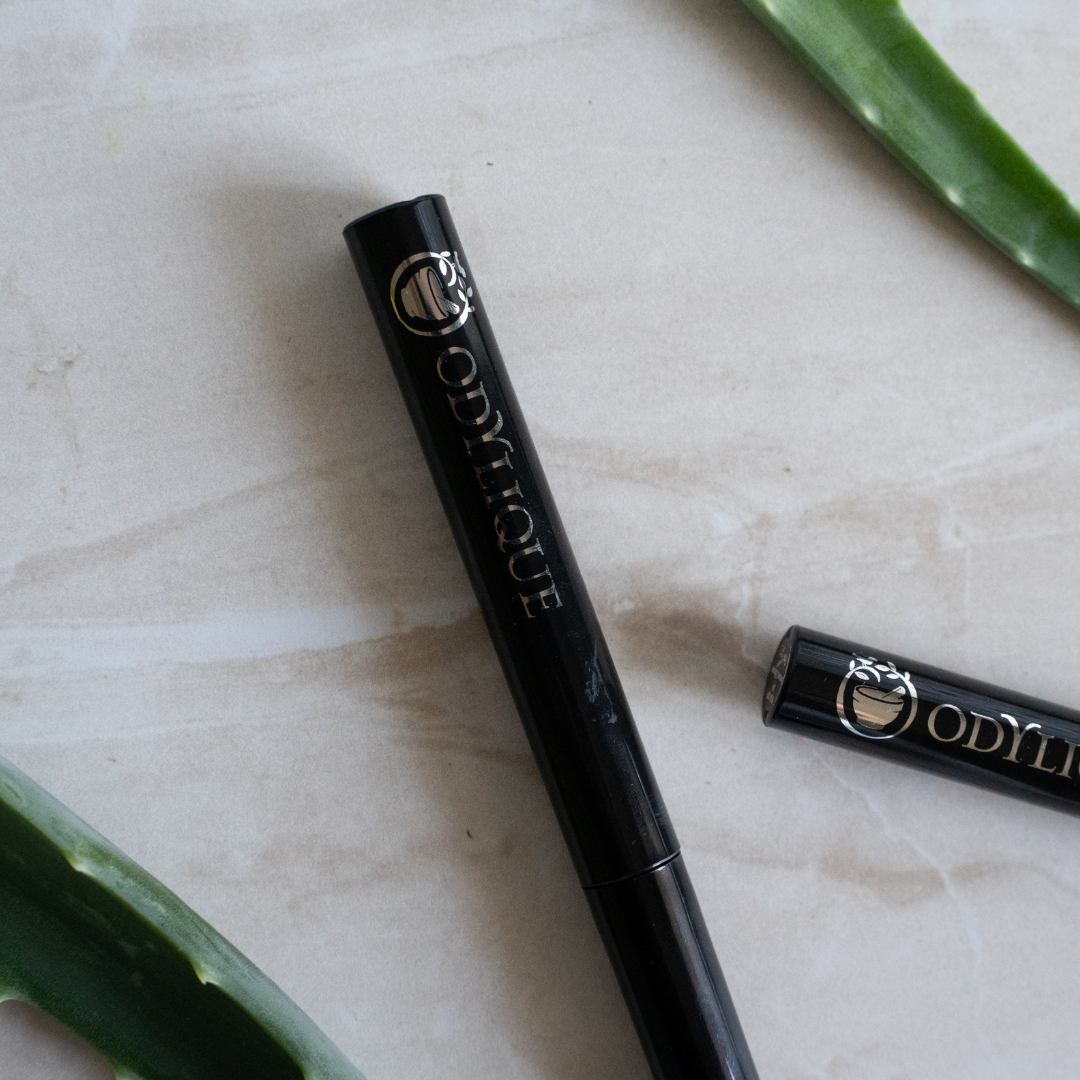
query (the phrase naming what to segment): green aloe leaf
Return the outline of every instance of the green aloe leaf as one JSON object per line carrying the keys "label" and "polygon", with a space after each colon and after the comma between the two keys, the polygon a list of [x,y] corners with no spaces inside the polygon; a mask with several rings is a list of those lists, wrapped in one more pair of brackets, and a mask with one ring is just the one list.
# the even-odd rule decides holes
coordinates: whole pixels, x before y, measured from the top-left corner
{"label": "green aloe leaf", "polygon": [[1080,216],[1075,207],[985,110],[972,91],[951,70],[908,19],[899,0],[743,0],[812,71],[830,92],[882,143],[969,224],[1011,258],[1072,305],[1080,307]]}
{"label": "green aloe leaf", "polygon": [[73,1030],[111,1060],[118,1077],[145,1080],[364,1080],[360,1073],[284,993],[181,900],[11,764],[0,757],[0,996],[33,1002]]}

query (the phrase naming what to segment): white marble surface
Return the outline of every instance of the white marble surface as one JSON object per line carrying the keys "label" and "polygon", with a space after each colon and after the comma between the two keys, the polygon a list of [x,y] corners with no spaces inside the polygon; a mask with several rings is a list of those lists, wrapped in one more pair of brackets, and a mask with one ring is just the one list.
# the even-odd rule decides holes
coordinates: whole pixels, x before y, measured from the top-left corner
{"label": "white marble surface", "polygon": [[[735,0],[360,3],[10,0],[0,6],[0,468],[0,751],[185,898],[279,983],[373,1080],[645,1080],[645,1068],[339,234],[351,216],[430,190],[446,194],[672,813],[762,1080],[1075,1079],[1080,1052],[1080,849],[1075,819],[763,729],[758,706],[768,657],[793,621],[1076,706],[1080,584],[1080,322],[928,196],[834,104]],[[1080,194],[1080,16],[1069,0],[917,0],[910,13],[1019,140],[1067,191]],[[106,1077],[105,1063],[24,1005],[0,1006],[0,1075],[6,1080]]]}

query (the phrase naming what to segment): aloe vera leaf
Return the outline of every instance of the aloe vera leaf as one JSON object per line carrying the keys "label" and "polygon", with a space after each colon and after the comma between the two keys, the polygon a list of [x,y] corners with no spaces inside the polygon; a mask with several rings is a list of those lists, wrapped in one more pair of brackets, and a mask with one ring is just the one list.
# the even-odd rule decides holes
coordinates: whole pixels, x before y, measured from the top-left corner
{"label": "aloe vera leaf", "polygon": [[12,765],[0,757],[0,998],[19,998],[39,1005],[110,1059],[118,1077],[145,1080],[363,1080],[362,1075],[290,999],[235,948],[170,891]]}
{"label": "aloe vera leaf", "polygon": [[979,233],[1069,303],[1080,308],[1080,215],[1070,201],[996,122],[911,23],[898,0],[742,0],[811,70],[860,123]]}

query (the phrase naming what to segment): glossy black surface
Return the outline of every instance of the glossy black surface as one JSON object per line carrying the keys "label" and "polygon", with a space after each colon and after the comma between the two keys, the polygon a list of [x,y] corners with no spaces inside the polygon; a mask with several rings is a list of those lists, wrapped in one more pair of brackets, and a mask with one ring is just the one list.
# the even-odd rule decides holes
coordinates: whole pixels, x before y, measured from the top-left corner
{"label": "glossy black surface", "polygon": [[[659,1077],[707,1077],[711,1080],[756,1076],[740,1027],[681,854],[663,866],[622,882],[585,890],[654,1073]],[[623,948],[623,942],[635,942],[633,949]]]}
{"label": "glossy black surface", "polygon": [[782,639],[768,677],[763,704],[764,723],[781,727],[1073,813],[1080,813],[1080,713],[923,664],[795,626]]}
{"label": "glossy black surface", "polygon": [[[622,901],[625,881],[668,877],[678,843],[508,377],[443,197],[428,196],[386,208],[348,225],[345,235],[460,551],[581,880],[586,888],[656,1075],[666,1078],[756,1077],[688,879],[679,875],[681,902],[669,910],[661,902],[632,913]],[[704,973],[680,972],[695,956]],[[705,1032],[679,1051],[688,1030]],[[572,394],[574,389],[557,382],[551,394]],[[723,1024],[706,1019],[725,1008]],[[672,922],[684,908],[696,917]],[[680,986],[676,998],[660,986]]]}

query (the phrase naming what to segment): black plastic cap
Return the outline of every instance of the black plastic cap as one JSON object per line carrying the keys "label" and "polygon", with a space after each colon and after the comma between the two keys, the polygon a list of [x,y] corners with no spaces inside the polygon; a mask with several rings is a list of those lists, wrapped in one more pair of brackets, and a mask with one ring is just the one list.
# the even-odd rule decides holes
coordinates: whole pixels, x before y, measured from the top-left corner
{"label": "black plastic cap", "polygon": [[782,638],[767,680],[762,707],[765,725],[780,727],[1073,813],[1080,813],[1080,712],[1052,704],[858,644],[794,626]]}

